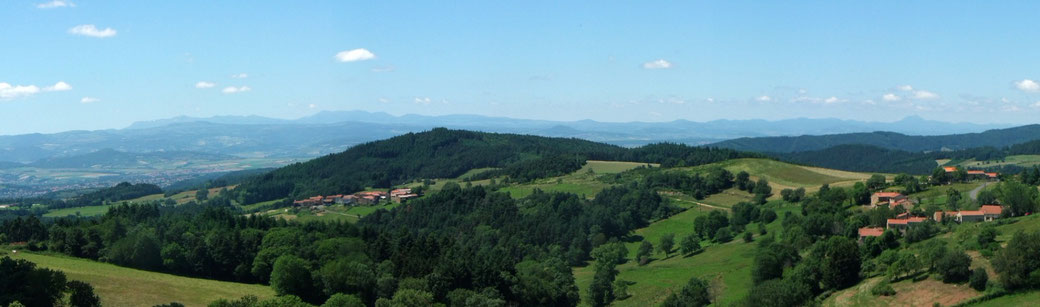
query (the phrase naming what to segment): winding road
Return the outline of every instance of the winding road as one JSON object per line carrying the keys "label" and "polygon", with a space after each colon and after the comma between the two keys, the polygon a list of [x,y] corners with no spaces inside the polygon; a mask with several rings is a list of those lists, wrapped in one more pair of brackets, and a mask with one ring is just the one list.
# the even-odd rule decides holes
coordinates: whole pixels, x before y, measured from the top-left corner
{"label": "winding road", "polygon": [[987,186],[988,186],[989,182],[984,182],[983,184],[970,191],[969,194],[970,199],[975,200],[977,200],[978,193]]}

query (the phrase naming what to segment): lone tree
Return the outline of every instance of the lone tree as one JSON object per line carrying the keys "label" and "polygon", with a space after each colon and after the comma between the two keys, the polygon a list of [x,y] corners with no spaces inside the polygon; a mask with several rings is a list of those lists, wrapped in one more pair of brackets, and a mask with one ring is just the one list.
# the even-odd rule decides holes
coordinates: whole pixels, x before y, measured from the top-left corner
{"label": "lone tree", "polygon": [[674,234],[669,233],[661,237],[659,245],[660,251],[664,253],[666,257],[673,251],[674,245]]}
{"label": "lone tree", "polygon": [[695,233],[691,233],[683,238],[680,244],[680,250],[682,254],[690,254],[698,251],[701,249],[699,236]]}

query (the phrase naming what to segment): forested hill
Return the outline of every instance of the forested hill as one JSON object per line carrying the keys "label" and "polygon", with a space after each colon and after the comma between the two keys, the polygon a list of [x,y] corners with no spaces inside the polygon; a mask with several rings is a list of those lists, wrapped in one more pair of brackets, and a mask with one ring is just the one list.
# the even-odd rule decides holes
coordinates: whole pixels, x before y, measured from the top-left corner
{"label": "forested hill", "polygon": [[915,152],[964,149],[980,147],[995,147],[1000,148],[1012,145],[1040,139],[1040,125],[1035,124],[1011,128],[990,130],[979,133],[956,134],[935,136],[914,136],[890,132],[855,133],[811,136],[740,138],[716,143],[711,146],[745,151],[785,153],[820,150],[840,145],[857,144],[870,145],[891,149]]}
{"label": "forested hill", "polygon": [[761,156],[725,149],[703,148],[668,143],[654,144],[632,149],[577,139],[543,137],[524,135],[489,133],[438,128],[426,132],[405,134],[385,140],[361,144],[342,152],[287,166],[245,182],[236,190],[242,202],[251,203],[287,197],[298,198],[310,196],[356,192],[366,187],[387,187],[417,179],[438,178],[454,178],[471,169],[496,167],[512,173],[501,174],[517,180],[560,175],[577,170],[587,160],[617,160],[659,163],[666,166],[677,165],[696,165],[736,158]]}
{"label": "forested hill", "polygon": [[875,146],[865,145],[839,145],[827,149],[787,153],[777,153],[772,155],[780,160],[822,167],[849,171],[921,174],[928,174],[936,168],[935,156],[929,154],[887,149]]}

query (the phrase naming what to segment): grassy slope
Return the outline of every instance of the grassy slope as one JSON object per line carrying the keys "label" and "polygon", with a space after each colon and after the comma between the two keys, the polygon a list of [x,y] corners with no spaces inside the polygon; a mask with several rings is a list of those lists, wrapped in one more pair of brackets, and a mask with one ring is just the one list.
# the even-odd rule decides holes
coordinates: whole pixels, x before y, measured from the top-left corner
{"label": "grassy slope", "polygon": [[745,171],[749,173],[752,179],[764,178],[769,181],[774,193],[774,198],[778,197],[780,190],[787,188],[795,189],[801,187],[805,188],[809,193],[817,191],[821,185],[826,184],[833,186],[850,186],[857,181],[866,181],[872,174],[852,172],[798,165],[767,159],[735,159],[717,163],[695,167],[683,168],[681,170],[692,172],[702,172],[712,167],[721,167],[734,173]]}
{"label": "grassy slope", "polygon": [[[724,305],[734,303],[744,297],[751,286],[750,273],[751,264],[755,247],[754,243],[744,243],[738,234],[734,241],[724,244],[715,244],[703,241],[704,251],[698,254],[684,257],[675,253],[666,258],[660,254],[654,254],[655,259],[645,266],[639,266],[634,259],[618,267],[619,273],[617,278],[632,282],[628,289],[632,297],[615,302],[615,306],[651,306],[660,303],[673,291],[678,291],[690,277],[696,276],[710,282],[718,302]],[[669,233],[676,234],[676,244],[683,237],[693,232],[693,222],[696,217],[706,215],[712,209],[694,204],[690,199],[680,196],[668,196],[676,204],[690,209],[662,221],[658,221],[645,228],[635,231],[633,242],[626,243],[629,253],[629,259],[634,258],[642,239],[648,240],[656,245],[662,236]],[[593,274],[593,268],[588,266],[574,269],[575,279],[584,300]],[[770,233],[778,232],[780,228],[779,219],[766,226]],[[778,210],[778,214],[782,216],[783,212],[797,210],[795,205],[786,205]],[[757,226],[751,225],[748,230],[757,230]]]}
{"label": "grassy slope", "polygon": [[101,298],[104,306],[152,306],[176,301],[187,306],[204,306],[211,302],[222,298],[233,299],[248,295],[255,295],[262,298],[274,297],[275,293],[270,287],[262,285],[235,283],[177,276],[173,275],[132,269],[84,259],[22,252],[7,254],[13,258],[30,260],[40,266],[58,270],[65,272],[70,280],[80,280],[90,283]]}
{"label": "grassy slope", "polygon": [[1007,157],[1002,161],[977,161],[973,159],[962,161],[956,165],[971,169],[978,168],[997,167],[1007,165],[1012,165],[1024,167],[1031,167],[1035,165],[1040,165],[1040,155],[1016,155]]}
{"label": "grassy slope", "polygon": [[563,176],[536,180],[534,182],[502,188],[501,191],[509,193],[513,198],[521,198],[531,194],[534,189],[540,189],[544,191],[550,191],[571,193],[591,198],[596,194],[613,185],[596,180],[600,175],[609,174],[614,174],[648,164],[633,162],[597,161],[587,161],[586,165],[577,171]]}

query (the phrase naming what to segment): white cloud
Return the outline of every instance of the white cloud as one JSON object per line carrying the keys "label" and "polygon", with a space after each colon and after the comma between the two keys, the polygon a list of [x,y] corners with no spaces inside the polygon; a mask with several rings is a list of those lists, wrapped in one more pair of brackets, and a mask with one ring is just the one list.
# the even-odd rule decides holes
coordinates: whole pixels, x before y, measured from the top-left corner
{"label": "white cloud", "polygon": [[246,73],[237,73],[239,74],[235,74],[231,75],[231,78],[240,79],[248,78],[250,76]]}
{"label": "white cloud", "polygon": [[41,92],[46,92],[67,91],[73,89],[69,84],[62,81],[59,81],[53,85],[41,87],[34,85],[14,85],[4,82],[0,82],[0,100],[5,100],[31,96]]}
{"label": "white cloud", "polygon": [[215,86],[217,84],[210,82],[204,81],[200,81],[195,84],[195,88],[199,88],[202,89],[207,88],[211,88]]}
{"label": "white cloud", "polygon": [[771,101],[772,99],[771,97],[763,95],[763,96],[756,97],[755,100],[759,101],[768,102],[766,101]]}
{"label": "white cloud", "polygon": [[26,85],[13,85],[4,82],[0,82],[0,99],[10,99],[30,96],[39,92],[40,90],[38,86],[32,85],[24,86]]}
{"label": "white cloud", "polygon": [[60,81],[55,84],[51,86],[44,87],[43,91],[67,91],[72,89],[72,87],[68,84],[62,81]]}
{"label": "white cloud", "polygon": [[429,97],[425,97],[419,98],[421,97],[417,97],[413,99],[416,104],[429,105],[432,101]]}
{"label": "white cloud", "polygon": [[831,97],[827,98],[824,101],[824,103],[829,104],[845,101],[834,96]]}
{"label": "white cloud", "polygon": [[309,103],[308,108],[313,109],[317,107],[317,105],[315,104],[310,104]]}
{"label": "white cloud", "polygon": [[231,94],[250,91],[252,89],[251,88],[247,86],[243,86],[239,87],[229,86],[231,87],[225,87],[222,91],[222,93],[227,94]]}
{"label": "white cloud", "polygon": [[914,92],[914,98],[917,99],[925,100],[930,99],[935,99],[939,98],[939,95],[935,93],[923,90],[919,90]]}
{"label": "white cloud", "polygon": [[882,96],[882,100],[887,101],[900,101],[902,98],[899,96],[892,93],[887,93]]}
{"label": "white cloud", "polygon": [[909,85],[900,85],[902,86],[897,86],[896,88],[901,91],[912,91],[913,89],[913,87]]}
{"label": "white cloud", "polygon": [[97,102],[101,101],[100,100],[100,99],[92,97],[83,97],[80,101],[81,103],[86,104]]}
{"label": "white cloud", "polygon": [[47,9],[65,7],[75,7],[75,4],[71,2],[68,1],[58,0],[42,3],[37,4],[36,7],[42,9]]}
{"label": "white cloud", "polygon": [[117,31],[111,28],[99,29],[93,24],[87,24],[83,25],[79,25],[69,29],[68,32],[71,34],[87,36],[99,38],[105,38],[115,36],[117,33]]}
{"label": "white cloud", "polygon": [[1014,82],[1015,87],[1021,91],[1030,92],[1040,92],[1040,84],[1033,80],[1027,79],[1022,79],[1024,80]]}
{"label": "white cloud", "polygon": [[390,100],[384,97],[382,97],[377,100],[381,103],[388,103],[389,101]]}
{"label": "white cloud", "polygon": [[365,48],[361,48],[349,50],[343,51],[336,54],[335,57],[338,61],[343,62],[350,62],[368,60],[373,59],[377,56]]}
{"label": "white cloud", "polygon": [[1037,103],[1035,103],[1031,105],[1035,108],[1040,108],[1040,101],[1035,102]]}
{"label": "white cloud", "polygon": [[644,63],[642,68],[649,69],[667,69],[672,67],[672,63],[669,62],[663,59],[659,59],[654,61]]}
{"label": "white cloud", "polygon": [[711,97],[709,97],[705,99],[706,102],[711,103],[715,102],[715,99]]}

